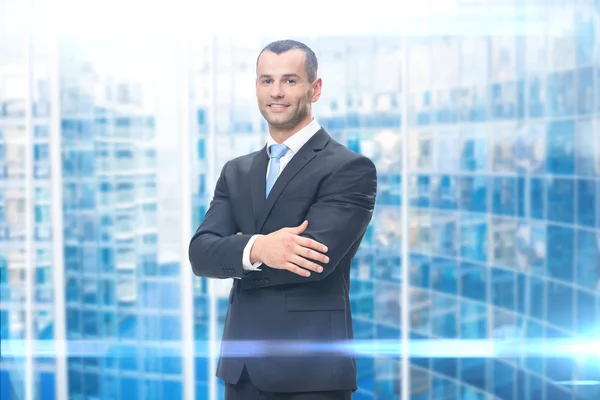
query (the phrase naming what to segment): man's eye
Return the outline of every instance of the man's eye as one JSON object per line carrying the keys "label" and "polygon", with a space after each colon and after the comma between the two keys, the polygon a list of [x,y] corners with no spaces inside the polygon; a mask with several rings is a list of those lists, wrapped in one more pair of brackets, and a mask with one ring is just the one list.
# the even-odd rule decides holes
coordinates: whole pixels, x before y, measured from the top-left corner
{"label": "man's eye", "polygon": [[295,80],[291,79],[287,80],[288,83],[295,83]]}
{"label": "man's eye", "polygon": [[264,82],[262,83],[268,83],[266,84],[271,83],[271,80],[270,79],[266,79],[262,81]]}

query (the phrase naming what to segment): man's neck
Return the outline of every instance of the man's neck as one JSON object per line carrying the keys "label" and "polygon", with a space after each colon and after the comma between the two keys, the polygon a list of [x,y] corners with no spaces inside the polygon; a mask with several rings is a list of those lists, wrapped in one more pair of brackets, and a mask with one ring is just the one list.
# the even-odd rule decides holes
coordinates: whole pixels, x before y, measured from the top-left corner
{"label": "man's neck", "polygon": [[269,133],[274,140],[280,145],[292,136],[300,131],[310,124],[313,120],[312,116],[303,121],[295,127],[291,129],[280,130],[276,128],[269,126]]}

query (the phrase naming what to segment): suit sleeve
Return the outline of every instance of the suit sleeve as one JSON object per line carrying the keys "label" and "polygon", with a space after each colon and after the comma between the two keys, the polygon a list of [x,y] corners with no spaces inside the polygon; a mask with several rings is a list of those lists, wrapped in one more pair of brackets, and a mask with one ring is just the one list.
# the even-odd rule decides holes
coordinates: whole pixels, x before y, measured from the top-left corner
{"label": "suit sleeve", "polygon": [[311,272],[310,277],[302,277],[286,270],[271,270],[271,277],[269,286],[292,283],[299,283],[312,282],[324,279],[331,274],[356,242],[362,238],[372,218],[375,204],[377,188],[377,173],[375,165],[369,158],[361,156],[352,159],[339,167],[323,182],[316,202],[309,208],[306,218],[308,222],[308,227],[301,236],[308,237],[327,246],[328,250],[327,254],[330,259],[329,263],[325,264],[312,260],[323,267],[323,273]]}
{"label": "suit sleeve", "polygon": [[191,239],[189,247],[189,258],[194,274],[201,277],[224,279],[229,278],[240,278],[246,275],[243,268],[242,261],[243,249],[253,235],[237,235],[236,227],[228,194],[229,193],[226,180],[226,170],[229,163],[228,161],[223,168],[216,184],[214,195],[204,218],[197,230]]}

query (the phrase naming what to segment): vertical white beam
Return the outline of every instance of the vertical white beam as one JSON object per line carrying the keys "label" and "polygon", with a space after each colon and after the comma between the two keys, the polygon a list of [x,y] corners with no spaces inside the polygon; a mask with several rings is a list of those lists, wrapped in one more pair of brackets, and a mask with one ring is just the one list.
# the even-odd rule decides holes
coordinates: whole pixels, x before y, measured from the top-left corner
{"label": "vertical white beam", "polygon": [[[179,39],[173,44],[176,48],[176,55],[171,58],[172,63],[167,70],[170,76],[163,76],[163,80],[176,79],[176,98],[172,98],[172,104],[180,105],[175,111],[176,118],[173,122],[174,126],[178,126],[180,173],[181,190],[180,195],[181,236],[180,243],[181,248],[180,259],[182,331],[182,349],[184,400],[195,400],[195,362],[194,323],[193,282],[194,278],[189,261],[188,252],[192,229],[192,204],[191,200],[192,192],[191,188],[192,174],[191,160],[192,148],[196,148],[192,142],[192,120],[190,98],[190,70],[191,64],[190,59],[192,50],[187,40]],[[167,112],[163,108],[160,113]],[[159,62],[168,62],[163,60]]]}
{"label": "vertical white beam", "polygon": [[33,124],[32,113],[33,91],[33,47],[32,10],[32,0],[28,0],[26,4],[27,14],[26,66],[27,80],[25,99],[25,188],[24,192],[25,200],[25,229],[26,235],[24,264],[25,272],[25,380],[25,400],[33,400],[33,313],[33,270],[35,263],[34,253],[35,249],[33,241],[35,228],[33,218],[34,212],[33,167]]}
{"label": "vertical white beam", "polygon": [[[217,95],[217,70],[218,66],[217,53],[217,40],[216,36],[212,36],[211,40],[210,65],[210,81],[211,85],[210,96],[210,101],[208,121],[209,125],[206,150],[207,166],[207,189],[209,193],[213,191],[216,180],[216,162],[217,158],[215,142]],[[217,336],[217,319],[218,315],[217,298],[215,287],[215,283],[213,279],[207,279],[209,299],[209,363],[208,367],[209,375],[209,400],[217,400],[217,386],[216,371],[217,355],[216,346],[218,341]]]}
{"label": "vertical white beam", "polygon": [[408,156],[409,158],[408,117],[408,92],[409,88],[408,81],[408,32],[404,32],[402,47],[403,51],[402,72],[402,88],[403,92],[402,113],[402,135],[403,139],[402,148],[402,185],[401,189],[402,193],[401,213],[402,227],[402,253],[401,258],[402,262],[401,311],[401,349],[402,353],[401,372],[401,396],[402,400],[410,400],[410,375],[409,352],[409,332],[410,326],[409,315],[410,311],[409,294],[409,236],[408,221],[409,217],[408,212],[408,189],[409,169]]}
{"label": "vertical white beam", "polygon": [[60,61],[59,38],[54,35],[49,51],[50,55],[49,59],[50,117],[50,165],[52,236],[52,249],[53,305],[54,331],[55,361],[55,381],[56,399],[63,400],[68,398],[66,340],[65,281],[63,215],[63,177],[61,127],[60,88]]}

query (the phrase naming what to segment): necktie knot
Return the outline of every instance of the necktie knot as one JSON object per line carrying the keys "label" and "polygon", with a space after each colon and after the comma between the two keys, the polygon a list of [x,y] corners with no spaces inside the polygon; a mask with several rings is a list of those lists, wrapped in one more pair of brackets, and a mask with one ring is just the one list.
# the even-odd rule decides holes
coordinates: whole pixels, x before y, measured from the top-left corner
{"label": "necktie knot", "polygon": [[270,158],[280,159],[287,151],[288,147],[286,145],[282,144],[274,144],[270,146]]}

